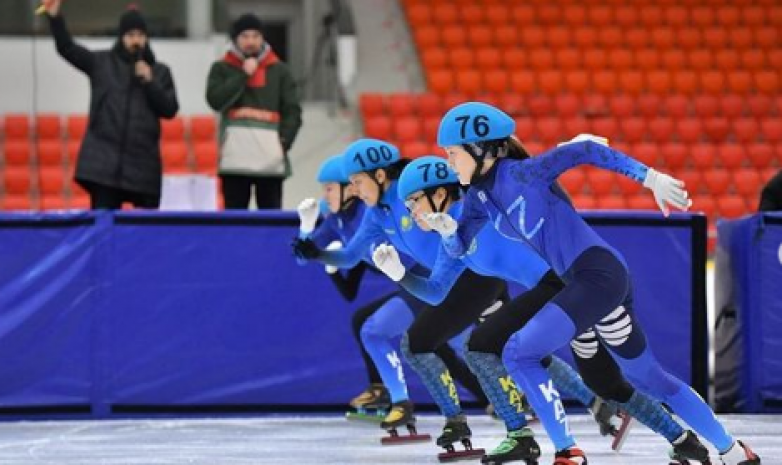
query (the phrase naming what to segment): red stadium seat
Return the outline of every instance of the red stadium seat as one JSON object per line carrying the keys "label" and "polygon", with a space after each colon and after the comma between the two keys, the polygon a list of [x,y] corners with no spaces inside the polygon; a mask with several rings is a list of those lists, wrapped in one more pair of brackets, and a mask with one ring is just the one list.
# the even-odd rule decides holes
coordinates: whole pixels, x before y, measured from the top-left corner
{"label": "red stadium seat", "polygon": [[[210,115],[195,115],[190,118],[190,135],[192,141],[214,141],[216,137],[216,120],[214,116]],[[362,113],[364,117],[369,116]]]}
{"label": "red stadium seat", "polygon": [[62,136],[62,128],[60,114],[37,114],[35,118],[36,134],[39,139],[55,139],[59,140]]}
{"label": "red stadium seat", "polygon": [[387,140],[391,139],[392,131],[392,123],[391,118],[379,116],[377,117],[368,118],[364,120],[364,132],[366,137]]}
{"label": "red stadium seat", "polygon": [[86,115],[77,114],[73,115],[69,115],[66,119],[66,135],[69,140],[81,140],[86,132],[88,124],[88,118]]}
{"label": "red stadium seat", "polygon": [[675,121],[671,118],[663,116],[659,116],[650,120],[648,123],[648,132],[653,141],[660,143],[668,142],[675,129]]}
{"label": "red stadium seat", "polygon": [[404,117],[392,118],[393,134],[394,132],[393,140],[402,143],[417,141],[422,139],[422,122],[420,118],[416,116],[406,116]]}
{"label": "red stadium seat", "polygon": [[774,157],[774,150],[772,144],[758,142],[746,146],[747,154],[748,158],[753,166],[757,169],[763,169],[769,167]]}
{"label": "red stadium seat", "polygon": [[19,166],[26,167],[30,164],[31,156],[31,149],[30,144],[26,139],[22,140],[18,139],[8,139],[3,143],[4,164],[7,166]]}
{"label": "red stadium seat", "polygon": [[744,198],[737,196],[727,195],[720,197],[717,201],[717,208],[721,217],[726,218],[737,218],[747,213],[748,213],[748,208]]}
{"label": "red stadium seat", "polygon": [[668,116],[674,118],[683,118],[690,115],[690,101],[686,96],[679,94],[673,94],[664,98],[662,104],[663,112]]}
{"label": "red stadium seat", "polygon": [[55,166],[59,167],[62,165],[63,157],[63,145],[60,139],[54,140],[48,139],[50,140],[42,140],[37,143],[37,155],[38,163],[43,166]]}
{"label": "red stadium seat", "polygon": [[217,171],[218,161],[218,149],[216,141],[205,141],[193,143],[193,153],[197,172],[202,173],[214,173]]}
{"label": "red stadium seat", "polygon": [[417,106],[421,116],[425,117],[436,116],[441,117],[445,111],[442,107],[441,100],[438,95],[430,93],[425,93],[416,95],[417,101]]}
{"label": "red stadium seat", "polygon": [[388,99],[388,106],[389,114],[394,118],[412,116],[416,114],[417,110],[417,100],[413,94],[405,93],[396,93],[390,95]]}
{"label": "red stadium seat", "polygon": [[731,182],[731,175],[727,170],[721,169],[712,169],[704,173],[703,179],[709,193],[710,194],[716,197],[727,193]]}
{"label": "red stadium seat", "polygon": [[66,172],[60,167],[42,167],[38,173],[38,178],[40,193],[44,195],[53,196],[63,196],[66,184]]}
{"label": "red stadium seat", "polygon": [[180,173],[189,171],[188,149],[185,143],[180,141],[164,141],[161,142],[161,153],[163,161],[164,172],[169,173]]}
{"label": "red stadium seat", "polygon": [[693,166],[697,169],[701,170],[713,168],[717,165],[716,161],[718,157],[717,154],[717,149],[715,145],[706,143],[699,143],[691,147],[691,159]]}
{"label": "red stadium seat", "polygon": [[6,140],[10,140],[14,139],[26,141],[30,135],[30,120],[28,115],[24,114],[7,114],[4,119],[4,136]]}
{"label": "red stadium seat", "polygon": [[30,175],[30,170],[26,167],[7,167],[3,170],[4,190],[5,195],[28,195],[32,185],[32,181]]}
{"label": "red stadium seat", "polygon": [[761,190],[763,186],[760,173],[755,169],[750,168],[746,169],[741,169],[733,172],[733,185],[737,194],[746,198],[747,199],[758,199]]}
{"label": "red stadium seat", "polygon": [[686,145],[674,142],[670,142],[660,146],[665,167],[670,170],[677,171],[685,166],[689,158],[689,153]]}
{"label": "red stadium seat", "polygon": [[180,142],[184,140],[185,134],[184,120],[180,115],[171,119],[161,119],[161,140],[163,141]]}
{"label": "red stadium seat", "polygon": [[747,157],[746,153],[743,146],[738,144],[726,143],[728,144],[722,144],[718,146],[718,157],[723,167],[730,169],[736,169],[742,166]]}

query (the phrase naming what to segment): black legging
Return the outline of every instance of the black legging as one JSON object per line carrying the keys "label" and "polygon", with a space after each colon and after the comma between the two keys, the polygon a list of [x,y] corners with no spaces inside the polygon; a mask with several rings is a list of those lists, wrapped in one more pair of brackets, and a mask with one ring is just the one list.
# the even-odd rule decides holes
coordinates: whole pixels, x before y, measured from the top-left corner
{"label": "black legging", "polygon": [[457,379],[483,402],[488,402],[477,379],[464,362],[454,356],[453,364],[439,352],[448,346],[447,342],[478,321],[482,313],[497,301],[507,296],[507,285],[505,281],[495,278],[478,275],[470,270],[465,270],[455,284],[444,301],[440,305],[423,309],[417,316],[407,332],[410,352],[414,354],[436,353],[446,365],[453,378]]}
{"label": "black legging", "polygon": [[[360,338],[361,329],[369,317],[393,297],[400,297],[410,303],[414,298],[403,290],[401,290],[376,300],[362,307],[355,312],[352,319],[353,334],[360,348],[370,383],[383,383],[374,363],[364,348]],[[466,365],[458,356],[450,345],[443,343],[434,351],[446,365],[454,380],[455,380],[474,395],[480,404],[487,405],[488,401],[475,377]],[[418,301],[418,305],[411,305],[415,311],[419,308],[424,307],[422,313],[432,308]]]}
{"label": "black legging", "polygon": [[[536,287],[522,294],[495,312],[472,332],[468,345],[469,350],[478,352],[493,353],[501,357],[504,346],[510,337],[524,326],[564,285],[554,272],[549,272]],[[588,387],[601,398],[623,403],[627,402],[635,390],[624,377],[620,369],[603,344],[599,344],[597,352],[590,358],[581,358],[573,351],[579,373]],[[550,356],[541,361],[546,367],[550,360]]]}

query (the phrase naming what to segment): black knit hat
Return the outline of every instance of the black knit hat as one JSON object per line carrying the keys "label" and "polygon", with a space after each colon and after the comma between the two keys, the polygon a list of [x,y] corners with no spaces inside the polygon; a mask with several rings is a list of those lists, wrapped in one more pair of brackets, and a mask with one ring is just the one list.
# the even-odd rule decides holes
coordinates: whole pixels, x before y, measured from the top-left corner
{"label": "black knit hat", "polygon": [[262,33],[262,24],[259,18],[253,14],[249,13],[242,15],[232,23],[230,34],[231,41],[235,41],[238,36],[243,32],[247,30],[255,30]]}
{"label": "black knit hat", "polygon": [[121,16],[119,24],[119,35],[122,36],[132,30],[139,30],[146,34],[147,34],[147,24],[141,13],[135,8],[130,8]]}

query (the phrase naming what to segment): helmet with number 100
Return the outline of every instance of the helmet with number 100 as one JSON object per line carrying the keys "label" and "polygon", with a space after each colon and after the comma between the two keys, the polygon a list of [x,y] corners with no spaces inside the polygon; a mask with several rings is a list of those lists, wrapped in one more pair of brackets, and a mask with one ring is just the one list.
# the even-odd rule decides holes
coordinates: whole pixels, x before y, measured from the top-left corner
{"label": "helmet with number 100", "polygon": [[323,184],[328,183],[348,184],[350,182],[348,177],[344,175],[343,168],[342,155],[335,155],[328,158],[321,164],[317,179],[318,182]]}
{"label": "helmet with number 100", "polygon": [[515,132],[515,121],[507,114],[493,106],[479,102],[467,102],[457,105],[448,111],[441,120],[438,132],[437,142],[440,147],[445,147],[472,143],[489,140],[505,139]]}
{"label": "helmet with number 100", "polygon": [[390,166],[399,161],[400,157],[398,148],[387,142],[376,139],[363,138],[359,139],[348,146],[343,154],[342,167],[344,176],[348,178],[352,175],[362,172],[370,171]]}
{"label": "helmet with number 100", "polygon": [[459,183],[456,173],[449,167],[445,159],[435,156],[427,156],[416,159],[407,165],[400,176],[397,191],[400,199],[404,201],[412,194],[416,192],[440,186]]}

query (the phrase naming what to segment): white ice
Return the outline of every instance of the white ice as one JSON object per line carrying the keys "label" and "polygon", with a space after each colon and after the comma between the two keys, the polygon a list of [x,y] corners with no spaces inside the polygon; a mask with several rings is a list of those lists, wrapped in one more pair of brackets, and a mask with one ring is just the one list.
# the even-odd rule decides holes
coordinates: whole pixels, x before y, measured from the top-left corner
{"label": "white ice", "polygon": [[[376,425],[346,421],[342,416],[280,416],[245,419],[192,419],[6,422],[0,424],[0,465],[50,464],[55,465],[132,465],[205,464],[211,465],[322,464],[401,464],[437,463],[436,454],[441,451],[432,443],[391,446],[381,446],[380,439],[384,433]],[[612,452],[607,439],[600,436],[591,418],[585,415],[572,415],[569,420],[580,446],[586,450],[591,465],[667,465],[668,443],[639,424],[631,432],[621,453]],[[766,464],[782,463],[782,416],[720,416],[729,430],[752,446]],[[502,424],[483,415],[471,415],[468,420],[474,434],[474,447],[493,448],[505,436]],[[419,432],[439,435],[444,420],[434,415],[419,416]],[[544,453],[540,463],[547,465],[553,462],[551,444],[538,425],[533,425]],[[459,463],[480,463],[476,459]]]}

